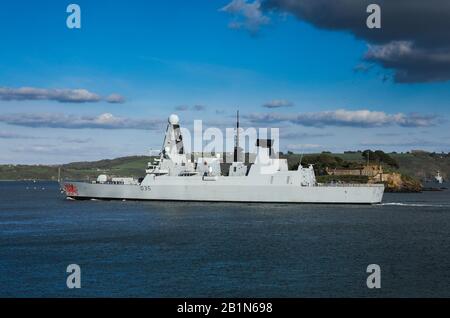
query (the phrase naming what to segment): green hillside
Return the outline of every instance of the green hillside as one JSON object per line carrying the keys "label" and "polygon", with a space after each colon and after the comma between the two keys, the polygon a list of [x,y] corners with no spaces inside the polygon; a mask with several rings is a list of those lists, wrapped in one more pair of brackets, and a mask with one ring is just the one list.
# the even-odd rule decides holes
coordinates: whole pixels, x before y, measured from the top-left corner
{"label": "green hillside", "polygon": [[[100,174],[107,174],[117,176],[128,176],[139,177],[144,176],[147,165],[151,158],[147,156],[132,156],[113,159],[108,159],[91,162],[77,162],[61,165],[61,176],[66,179],[83,180],[95,179]],[[58,176],[58,166],[34,165],[0,165],[0,180],[22,180],[26,179],[49,180],[57,180]]]}
{"label": "green hillside", "polygon": [[404,174],[412,176],[419,180],[428,179],[432,178],[436,173],[439,170],[445,179],[448,180],[450,176],[450,154],[442,154],[420,153],[412,153],[408,154],[392,154],[392,156],[399,164],[399,171]]}
{"label": "green hillside", "polygon": [[[399,167],[393,167],[381,162],[385,171],[395,171],[414,178],[418,180],[424,180],[433,178],[433,177],[439,169],[445,180],[448,180],[450,176],[450,154],[441,154],[424,152],[403,153],[389,153],[388,155],[396,161]],[[363,157],[361,152],[348,152],[344,153],[324,153],[332,157],[337,157],[342,159],[344,164],[350,168],[367,163],[366,158]],[[292,169],[294,163],[297,165],[301,157],[303,163],[308,163],[309,159],[317,159],[318,156],[323,154],[304,154],[306,155],[292,154],[286,155],[290,166]],[[370,160],[371,164],[379,162]]]}

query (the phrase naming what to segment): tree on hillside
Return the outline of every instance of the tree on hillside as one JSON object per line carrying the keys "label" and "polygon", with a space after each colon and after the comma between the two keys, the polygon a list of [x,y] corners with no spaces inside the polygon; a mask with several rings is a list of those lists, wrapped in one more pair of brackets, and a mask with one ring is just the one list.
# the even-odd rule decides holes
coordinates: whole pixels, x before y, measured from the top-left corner
{"label": "tree on hillside", "polygon": [[331,168],[331,169],[343,167],[348,164],[342,158],[335,156],[330,155],[326,153],[322,153],[317,155],[316,154],[312,155],[305,155],[302,160],[302,164],[305,165],[313,164],[316,174],[321,175],[327,174],[325,173],[326,168]]}
{"label": "tree on hillside", "polygon": [[395,168],[399,168],[399,165],[397,161],[393,158],[384,152],[380,150],[372,151],[368,149],[362,152],[362,157],[371,164],[375,163],[379,164],[383,163],[387,165]]}

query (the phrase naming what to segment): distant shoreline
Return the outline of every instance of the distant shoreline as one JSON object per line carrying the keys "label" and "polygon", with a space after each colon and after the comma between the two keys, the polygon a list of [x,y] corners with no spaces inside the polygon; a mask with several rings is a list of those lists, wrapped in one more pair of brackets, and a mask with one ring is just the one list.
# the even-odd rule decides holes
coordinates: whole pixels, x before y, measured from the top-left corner
{"label": "distant shoreline", "polygon": [[47,179],[36,179],[32,180],[28,179],[0,179],[0,182],[34,182],[32,181],[41,182],[58,182],[57,180]]}

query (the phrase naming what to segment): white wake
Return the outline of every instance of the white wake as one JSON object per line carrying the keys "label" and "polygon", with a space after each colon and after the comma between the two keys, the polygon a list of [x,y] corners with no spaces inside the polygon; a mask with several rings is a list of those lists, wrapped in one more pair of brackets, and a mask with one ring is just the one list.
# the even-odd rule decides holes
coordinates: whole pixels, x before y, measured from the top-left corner
{"label": "white wake", "polygon": [[385,202],[387,203],[381,203],[377,205],[384,206],[395,206],[414,207],[449,207],[449,205],[438,204],[412,203],[391,202],[390,202]]}

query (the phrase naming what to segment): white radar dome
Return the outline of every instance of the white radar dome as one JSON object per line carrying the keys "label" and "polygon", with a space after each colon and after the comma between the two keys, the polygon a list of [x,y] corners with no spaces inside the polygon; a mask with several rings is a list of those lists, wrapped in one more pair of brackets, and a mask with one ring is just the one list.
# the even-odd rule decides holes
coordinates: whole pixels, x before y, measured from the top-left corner
{"label": "white radar dome", "polygon": [[177,125],[179,122],[179,117],[175,114],[171,114],[168,119],[169,123],[173,125]]}
{"label": "white radar dome", "polygon": [[104,183],[108,181],[108,176],[104,174],[102,174],[98,176],[97,181],[97,182],[102,183]]}

